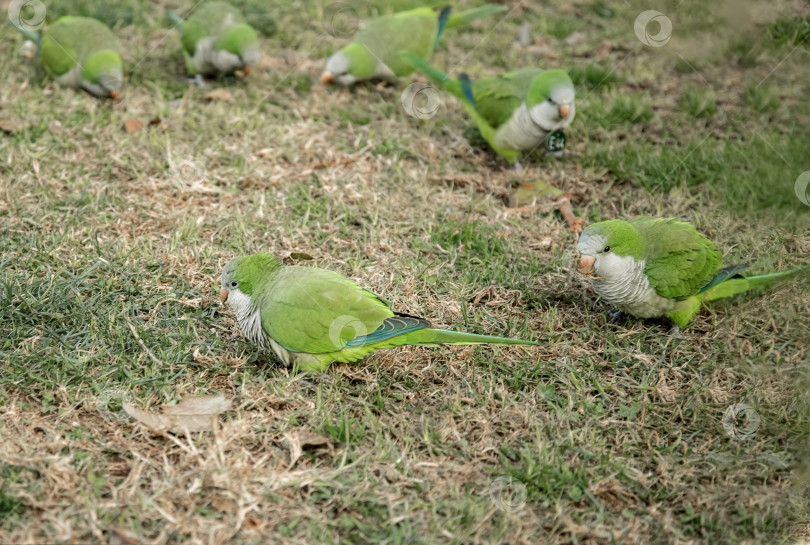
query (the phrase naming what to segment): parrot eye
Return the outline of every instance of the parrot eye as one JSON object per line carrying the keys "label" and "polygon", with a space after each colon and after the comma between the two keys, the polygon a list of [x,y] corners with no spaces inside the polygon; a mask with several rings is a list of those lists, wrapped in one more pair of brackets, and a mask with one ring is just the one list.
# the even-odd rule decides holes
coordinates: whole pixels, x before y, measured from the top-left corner
{"label": "parrot eye", "polygon": [[610,246],[606,246],[603,251],[604,252],[606,253],[610,251]]}
{"label": "parrot eye", "polygon": [[230,283],[231,287],[235,288],[238,287],[239,283],[237,281],[233,281]]}

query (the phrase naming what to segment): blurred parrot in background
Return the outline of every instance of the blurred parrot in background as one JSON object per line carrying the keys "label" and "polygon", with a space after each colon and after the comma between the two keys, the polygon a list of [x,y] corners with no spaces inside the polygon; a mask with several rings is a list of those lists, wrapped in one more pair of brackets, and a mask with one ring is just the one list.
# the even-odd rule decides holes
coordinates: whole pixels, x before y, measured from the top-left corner
{"label": "blurred parrot in background", "polygon": [[385,80],[395,84],[399,77],[413,72],[414,68],[397,54],[401,51],[407,51],[419,58],[426,60],[430,58],[445,28],[454,28],[479,18],[500,13],[508,9],[505,5],[488,4],[452,15],[450,6],[446,6],[438,13],[432,8],[418,8],[374,19],[355,35],[351,43],[332,55],[328,60],[321,78],[322,83],[335,83],[346,86],[365,80]]}
{"label": "blurred parrot in background", "polygon": [[539,345],[536,342],[436,329],[426,319],[393,312],[382,299],[348,279],[334,272],[317,268],[283,265],[281,261],[266,252],[234,258],[222,270],[220,298],[233,309],[244,335],[263,350],[272,350],[280,360],[308,372],[324,371],[331,362],[354,362],[380,349],[408,345],[433,346],[440,344],[454,344],[463,345],[488,343],[506,345]]}
{"label": "blurred parrot in background", "polygon": [[514,164],[523,152],[529,152],[543,145],[550,152],[561,152],[565,145],[565,136],[563,132],[573,121],[576,114],[574,85],[567,73],[560,69],[544,70],[537,68],[523,68],[498,76],[471,81],[465,73],[457,79],[453,79],[412,54],[402,51],[401,57],[431,79],[435,84],[451,93],[460,100],[465,110],[473,119],[482,136],[495,152]]}
{"label": "blurred parrot in background", "polygon": [[186,67],[189,75],[216,76],[242,70],[247,76],[260,57],[258,38],[254,29],[246,23],[245,19],[237,8],[226,2],[213,1],[205,3],[199,7],[185,20],[170,10],[166,10],[168,18],[180,31]]}
{"label": "blurred parrot in background", "polygon": [[677,336],[700,310],[702,303],[765,287],[807,271],[810,266],[783,272],[747,277],[740,276],[748,265],[722,266],[722,256],[713,243],[690,224],[671,218],[638,217],[630,220],[611,220],[589,225],[581,234],[578,245],[581,258],[578,269],[581,273],[592,276],[593,289],[603,299],[623,312],[642,318],[668,318],[674,325],[672,334]]}
{"label": "blurred parrot in background", "polygon": [[94,18],[71,16],[63,16],[41,34],[18,26],[18,30],[28,39],[37,43],[40,57],[46,71],[54,77],[56,82],[64,86],[84,90],[98,97],[118,98],[123,83],[122,62],[116,37],[106,25]]}

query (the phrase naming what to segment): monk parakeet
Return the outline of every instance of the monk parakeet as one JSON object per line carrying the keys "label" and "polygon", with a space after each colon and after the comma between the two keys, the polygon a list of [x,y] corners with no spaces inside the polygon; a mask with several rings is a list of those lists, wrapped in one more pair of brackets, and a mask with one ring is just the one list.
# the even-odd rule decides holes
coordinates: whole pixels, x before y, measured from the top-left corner
{"label": "monk parakeet", "polygon": [[169,9],[167,15],[180,31],[187,71],[192,75],[215,76],[241,70],[246,74],[250,74],[250,67],[258,62],[260,53],[257,35],[254,29],[247,23],[239,10],[227,2],[213,1],[202,4],[184,21]]}
{"label": "monk parakeet", "polygon": [[434,346],[440,344],[457,344],[461,345],[489,343],[507,345],[539,345],[535,342],[436,329],[425,319],[393,312],[382,299],[339,274],[323,269],[283,265],[281,261],[266,252],[233,258],[222,271],[220,299],[232,308],[245,336],[264,350],[272,350],[279,359],[309,372],[323,370],[332,362],[354,362],[380,349],[408,345]]}
{"label": "monk parakeet", "polygon": [[674,324],[673,333],[677,335],[699,311],[703,301],[712,301],[766,286],[795,275],[803,269],[744,278],[740,274],[748,265],[722,267],[722,256],[713,243],[690,224],[670,218],[640,217],[628,220],[611,220],[590,225],[581,233],[578,245],[581,256],[579,271],[591,276],[594,289],[600,297],[623,312],[642,318],[667,318]]}
{"label": "monk parakeet", "polygon": [[522,152],[529,152],[541,146],[552,152],[562,151],[565,144],[565,136],[562,131],[570,125],[576,114],[574,85],[567,73],[560,69],[544,70],[537,68],[525,68],[509,72],[500,76],[484,78],[473,82],[464,73],[456,81],[410,53],[404,52],[400,55],[437,84],[458,98],[468,113],[474,120],[482,136],[495,151],[510,162],[516,162]]}
{"label": "monk parakeet", "polygon": [[39,52],[43,65],[59,84],[69,87],[82,89],[98,97],[117,98],[123,83],[122,64],[116,37],[106,25],[95,19],[85,17],[63,16],[40,35],[29,30],[18,28],[24,35],[39,44]]}
{"label": "monk parakeet", "polygon": [[421,59],[429,59],[445,28],[454,28],[476,19],[506,11],[507,7],[502,5],[488,4],[452,15],[450,6],[445,7],[438,13],[431,8],[418,8],[375,19],[356,34],[351,43],[330,57],[321,78],[323,83],[335,83],[346,86],[365,80],[385,80],[395,84],[398,77],[414,72],[414,68],[397,54],[401,51],[407,51]]}

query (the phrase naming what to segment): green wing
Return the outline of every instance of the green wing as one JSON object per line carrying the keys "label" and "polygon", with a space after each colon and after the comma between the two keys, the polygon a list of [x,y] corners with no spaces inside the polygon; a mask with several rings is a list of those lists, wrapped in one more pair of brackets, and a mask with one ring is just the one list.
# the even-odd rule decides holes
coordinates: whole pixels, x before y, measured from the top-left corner
{"label": "green wing", "polygon": [[108,27],[99,21],[91,18],[66,16],[61,18],[44,33],[42,40],[41,56],[43,63],[48,71],[57,76],[65,74],[78,64],[84,64],[93,53],[103,50],[118,51],[118,42],[114,35]]}
{"label": "green wing", "polygon": [[356,34],[353,42],[362,44],[379,60],[389,67],[397,77],[413,72],[413,66],[401,58],[398,53],[402,51],[407,51],[419,58],[425,60],[429,59],[433,52],[433,45],[438,32],[438,16],[431,8],[418,8],[389,16],[385,16],[372,21]]}
{"label": "green wing", "polygon": [[526,68],[513,71],[500,76],[481,79],[473,82],[472,90],[476,103],[476,108],[489,125],[496,129],[508,121],[514,112],[524,101],[530,85],[534,78],[544,71],[537,68]]}
{"label": "green wing", "polygon": [[374,294],[362,288],[350,280],[332,271],[306,267],[289,266],[281,269],[273,280],[262,290],[263,294],[257,303],[261,311],[262,327],[268,335],[287,350],[312,354],[335,352],[342,349],[353,339],[371,334],[379,328],[385,319],[395,315],[384,302]]}
{"label": "green wing", "polygon": [[645,273],[652,287],[663,297],[678,299],[684,299],[696,294],[705,286],[710,283],[721,267],[722,256],[713,243],[690,224],[670,218],[665,219],[642,217],[629,221],[640,233],[645,247]]}
{"label": "green wing", "polygon": [[181,41],[186,52],[193,56],[198,41],[209,36],[217,36],[225,29],[232,25],[245,23],[244,17],[237,8],[226,2],[207,2],[194,11],[183,23]]}

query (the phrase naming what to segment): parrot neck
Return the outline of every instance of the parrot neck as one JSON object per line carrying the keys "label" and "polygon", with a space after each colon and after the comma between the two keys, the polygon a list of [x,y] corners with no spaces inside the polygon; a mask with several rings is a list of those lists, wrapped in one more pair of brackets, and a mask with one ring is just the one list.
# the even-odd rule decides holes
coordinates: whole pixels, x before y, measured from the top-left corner
{"label": "parrot neck", "polygon": [[271,338],[264,330],[262,326],[261,315],[260,309],[256,308],[252,301],[251,297],[237,289],[233,289],[229,294],[227,302],[234,312],[241,329],[245,337],[263,350],[272,350],[277,357],[283,362],[288,365],[292,362],[293,358],[292,353],[287,350]]}
{"label": "parrot neck", "polygon": [[497,130],[495,137],[495,146],[499,148],[522,151],[529,151],[542,144],[547,132],[533,121],[528,108],[524,101],[519,108],[515,111],[508,121]]}
{"label": "parrot neck", "polygon": [[594,280],[593,285],[595,292],[608,303],[632,315],[643,318],[661,317],[671,311],[675,305],[675,301],[662,297],[651,287],[644,271],[646,261],[642,260],[637,261],[630,255],[622,257],[614,256],[614,261],[607,272],[602,268],[597,268],[597,275],[605,280]]}

